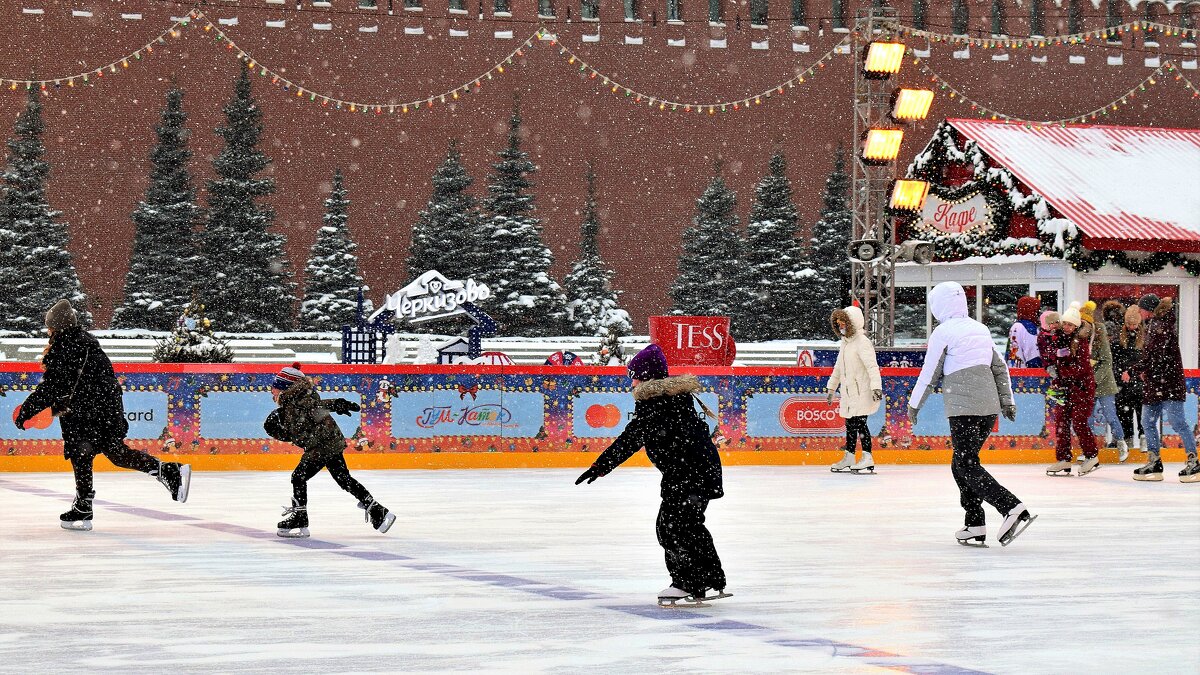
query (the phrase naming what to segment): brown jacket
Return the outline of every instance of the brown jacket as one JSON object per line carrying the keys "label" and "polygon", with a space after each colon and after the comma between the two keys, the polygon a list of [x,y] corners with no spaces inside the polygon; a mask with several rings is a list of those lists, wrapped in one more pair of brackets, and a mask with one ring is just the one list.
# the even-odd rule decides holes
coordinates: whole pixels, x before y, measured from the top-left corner
{"label": "brown jacket", "polygon": [[1147,405],[1159,404],[1165,401],[1186,401],[1186,389],[1178,334],[1176,310],[1171,298],[1163,298],[1147,324],[1144,346],[1140,359],[1129,371],[1136,376],[1140,376],[1143,382],[1143,403]]}

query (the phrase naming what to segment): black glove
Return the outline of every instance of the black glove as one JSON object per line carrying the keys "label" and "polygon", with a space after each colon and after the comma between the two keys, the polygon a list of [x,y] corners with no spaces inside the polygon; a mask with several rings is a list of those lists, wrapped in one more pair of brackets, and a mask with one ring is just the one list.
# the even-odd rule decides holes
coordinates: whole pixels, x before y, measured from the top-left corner
{"label": "black glove", "polygon": [[919,409],[908,406],[908,417],[911,424],[915,426],[917,422],[919,411]]}
{"label": "black glove", "polygon": [[1016,405],[1007,405],[1002,407],[1002,414],[1004,418],[1010,421],[1015,421],[1017,410]]}
{"label": "black glove", "polygon": [[327,402],[328,408],[335,413],[348,416],[352,412],[357,412],[362,408],[358,403],[344,399],[333,399]]}
{"label": "black glove", "polygon": [[876,402],[881,401],[883,397],[883,391],[880,389],[873,389],[872,392],[872,400]]}
{"label": "black glove", "polygon": [[575,484],[578,485],[586,480],[589,484],[593,482],[598,478],[604,476],[594,465],[590,467],[576,479]]}
{"label": "black glove", "polygon": [[14,417],[14,422],[17,428],[21,430],[25,430],[25,422],[29,419],[26,415],[26,411],[22,404],[17,407],[17,413]]}

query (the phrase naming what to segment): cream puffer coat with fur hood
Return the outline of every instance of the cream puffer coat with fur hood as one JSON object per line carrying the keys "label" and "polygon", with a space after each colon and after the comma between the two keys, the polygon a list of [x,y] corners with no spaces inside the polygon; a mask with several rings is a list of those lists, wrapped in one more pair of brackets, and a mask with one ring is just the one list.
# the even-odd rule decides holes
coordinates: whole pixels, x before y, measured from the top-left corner
{"label": "cream puffer coat with fur hood", "polygon": [[[864,317],[860,308],[852,306],[844,309],[836,310],[831,314],[831,325],[835,333],[841,337],[841,346],[831,375],[827,385],[827,392],[834,393],[840,388],[839,414],[844,418],[871,415],[879,409],[881,401],[874,398],[873,391],[882,390],[882,382],[874,347],[864,332]],[[837,323],[840,318],[848,325],[845,335],[838,333]]]}

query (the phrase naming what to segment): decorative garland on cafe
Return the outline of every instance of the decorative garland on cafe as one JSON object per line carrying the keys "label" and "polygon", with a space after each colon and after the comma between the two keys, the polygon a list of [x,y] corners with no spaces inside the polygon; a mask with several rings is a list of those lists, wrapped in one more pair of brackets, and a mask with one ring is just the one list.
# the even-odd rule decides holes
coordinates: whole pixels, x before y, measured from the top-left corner
{"label": "decorative garland on cafe", "polygon": [[[954,261],[974,256],[991,257],[1002,255],[1043,254],[1067,260],[1076,270],[1091,272],[1111,263],[1138,275],[1154,273],[1170,265],[1178,266],[1193,276],[1200,276],[1200,260],[1179,253],[1157,252],[1142,256],[1122,251],[1089,251],[1082,246],[1080,232],[1069,220],[1052,217],[1049,206],[1040,195],[1023,193],[1018,186],[1019,182],[1005,167],[995,166],[974,141],[968,139],[964,141],[950,123],[944,121],[937,128],[931,141],[909,166],[908,177],[930,181],[930,194],[949,202],[960,201],[981,193],[992,210],[993,228],[987,233],[929,236],[930,229],[917,226],[920,213],[901,216],[897,222],[899,239],[915,238],[932,241],[937,261]],[[973,178],[957,187],[940,187],[944,171],[950,164],[963,164],[973,167]],[[1012,218],[1018,213],[1037,221],[1037,238],[1012,238],[1009,233]]]}

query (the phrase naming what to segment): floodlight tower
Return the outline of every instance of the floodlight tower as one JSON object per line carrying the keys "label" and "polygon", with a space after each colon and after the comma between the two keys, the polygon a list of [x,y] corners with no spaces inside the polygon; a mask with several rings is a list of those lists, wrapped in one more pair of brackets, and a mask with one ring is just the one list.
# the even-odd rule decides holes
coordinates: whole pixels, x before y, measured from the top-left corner
{"label": "floodlight tower", "polygon": [[903,122],[926,118],[934,93],[928,90],[897,89],[887,81],[899,71],[904,59],[906,47],[898,38],[898,15],[893,7],[882,6],[860,9],[855,24],[852,49],[855,56],[853,135],[856,150],[852,168],[852,195],[853,226],[849,255],[851,267],[851,297],[863,311],[867,330],[877,346],[894,345],[894,271],[896,259],[913,259],[927,263],[931,258],[931,247],[924,242],[909,242],[897,247],[892,212],[898,209],[921,210],[928,185],[911,185],[912,181],[897,181],[896,159],[904,135]]}

